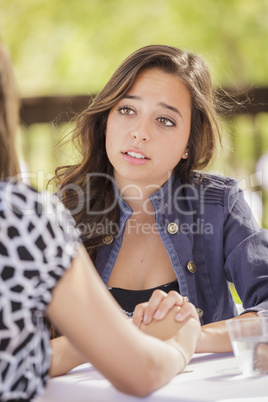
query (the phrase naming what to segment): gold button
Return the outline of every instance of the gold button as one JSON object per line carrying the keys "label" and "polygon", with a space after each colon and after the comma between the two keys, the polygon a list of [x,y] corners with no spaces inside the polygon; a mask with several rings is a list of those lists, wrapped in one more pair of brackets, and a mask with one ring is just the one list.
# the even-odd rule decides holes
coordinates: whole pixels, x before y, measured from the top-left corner
{"label": "gold button", "polygon": [[193,261],[189,261],[187,264],[187,268],[190,273],[195,273],[196,271],[196,266],[194,262]]}
{"label": "gold button", "polygon": [[179,229],[178,225],[174,222],[170,223],[169,223],[167,227],[167,231],[171,234],[175,234],[177,233]]}
{"label": "gold button", "polygon": [[196,310],[198,314],[199,318],[201,318],[202,317],[204,313],[202,309],[198,308],[196,308]]}
{"label": "gold button", "polygon": [[104,244],[108,245],[112,243],[113,241],[113,236],[111,235],[105,235],[107,236],[103,236],[102,240]]}

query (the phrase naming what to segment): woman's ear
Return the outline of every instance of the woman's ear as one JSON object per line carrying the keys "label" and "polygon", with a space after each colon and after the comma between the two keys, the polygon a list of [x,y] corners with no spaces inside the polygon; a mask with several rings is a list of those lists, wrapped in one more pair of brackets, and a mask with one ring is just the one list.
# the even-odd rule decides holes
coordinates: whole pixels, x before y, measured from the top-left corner
{"label": "woman's ear", "polygon": [[182,159],[187,159],[189,155],[188,147],[187,147],[182,156]]}

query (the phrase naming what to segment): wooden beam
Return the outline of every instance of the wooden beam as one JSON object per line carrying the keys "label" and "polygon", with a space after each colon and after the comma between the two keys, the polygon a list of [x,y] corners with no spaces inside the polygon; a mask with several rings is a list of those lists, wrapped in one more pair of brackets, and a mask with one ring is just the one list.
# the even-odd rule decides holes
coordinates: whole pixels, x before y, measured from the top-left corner
{"label": "wooden beam", "polygon": [[[37,123],[49,123],[54,122],[58,124],[61,123],[66,122],[85,109],[90,103],[91,97],[86,95],[72,95],[68,96],[53,96],[35,97],[21,98],[21,123],[27,126]],[[247,114],[257,114],[263,112],[268,112],[268,87],[263,87],[261,88],[252,88],[246,91],[220,90],[218,92],[220,100],[223,100],[225,105],[221,111],[224,115]]]}
{"label": "wooden beam", "polygon": [[259,113],[268,113],[268,87],[262,87],[260,88],[252,88],[248,90],[243,91],[233,90],[235,89],[219,90],[218,92],[220,100],[223,102],[223,110],[222,108],[221,113],[229,115],[242,114],[248,114],[255,115]]}
{"label": "wooden beam", "polygon": [[20,112],[21,122],[27,126],[37,123],[48,123],[54,122],[58,124],[61,123],[66,122],[85,109],[89,105],[91,97],[84,95],[78,95],[74,96],[53,96],[35,97],[21,98],[21,107]]}

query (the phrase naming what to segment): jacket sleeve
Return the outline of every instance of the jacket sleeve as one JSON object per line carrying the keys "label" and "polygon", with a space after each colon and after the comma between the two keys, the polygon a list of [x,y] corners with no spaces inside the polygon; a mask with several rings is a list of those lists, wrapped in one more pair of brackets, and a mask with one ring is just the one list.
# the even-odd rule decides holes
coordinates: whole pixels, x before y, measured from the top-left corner
{"label": "jacket sleeve", "polygon": [[224,211],[225,215],[224,232],[224,251],[226,276],[233,282],[240,298],[243,304],[244,312],[251,311],[268,310],[268,232],[264,229],[260,229],[247,203],[244,198],[243,192],[238,188],[238,183],[233,181],[226,187],[224,199]]}

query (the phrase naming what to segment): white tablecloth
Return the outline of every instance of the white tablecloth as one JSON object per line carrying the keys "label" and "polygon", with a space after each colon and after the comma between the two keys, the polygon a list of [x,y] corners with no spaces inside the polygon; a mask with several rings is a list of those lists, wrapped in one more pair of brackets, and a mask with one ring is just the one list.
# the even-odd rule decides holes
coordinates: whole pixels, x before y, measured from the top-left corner
{"label": "white tablecloth", "polygon": [[126,402],[142,401],[149,402],[167,402],[171,401],[190,402],[268,402],[268,375],[259,375],[245,378],[238,371],[235,359],[231,353],[226,354],[196,354],[191,361],[184,372],[173,378],[169,384],[156,391],[147,397],[142,399],[125,395],[118,391],[98,372],[89,364],[83,365],[78,367],[66,375],[51,379],[48,384],[46,392],[42,397],[36,398],[34,402],[62,402],[69,401],[76,402],[89,401],[96,402],[103,401]]}

